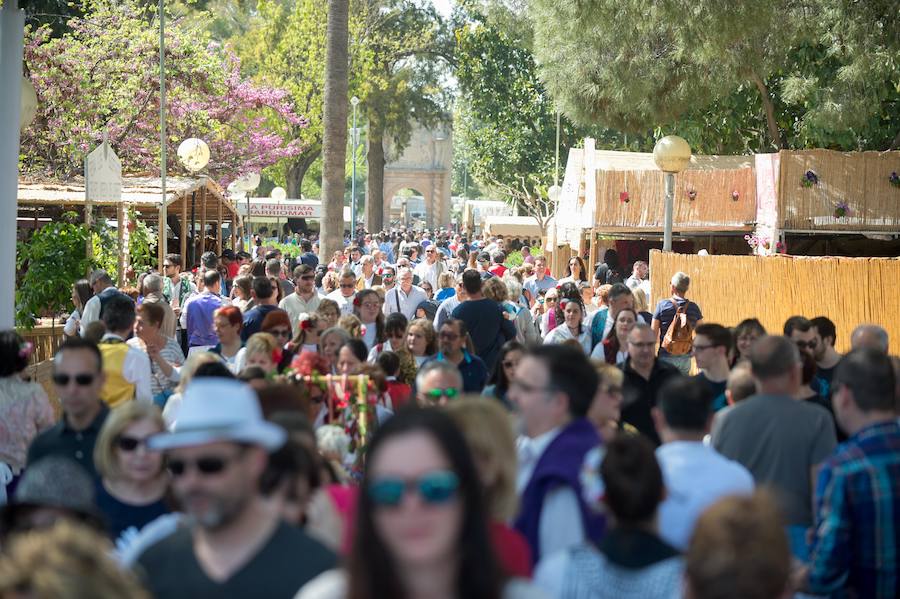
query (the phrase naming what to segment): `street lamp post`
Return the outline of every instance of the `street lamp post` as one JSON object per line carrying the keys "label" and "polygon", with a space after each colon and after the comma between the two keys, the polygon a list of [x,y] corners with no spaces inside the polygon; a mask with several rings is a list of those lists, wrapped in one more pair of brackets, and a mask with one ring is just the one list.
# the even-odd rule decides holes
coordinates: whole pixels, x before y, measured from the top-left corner
{"label": "street lamp post", "polygon": [[[177,156],[184,167],[194,176],[208,165],[210,158],[210,151],[208,146],[205,141],[197,138],[188,138],[181,142],[177,150]],[[190,250],[191,260],[189,266],[193,266],[196,256],[195,204],[195,192],[192,192],[191,219],[191,246]],[[203,239],[205,239],[205,231],[201,231],[201,255],[203,251]],[[205,227],[205,222],[201,224]]]}
{"label": "street lamp post", "polygon": [[238,178],[235,182],[237,189],[241,190],[245,195],[247,211],[244,229],[246,230],[247,241],[246,252],[252,248],[251,228],[250,224],[251,210],[251,204],[250,200],[251,192],[259,186],[261,178],[259,173],[255,172],[250,172]]}
{"label": "street lamp post", "polygon": [[353,96],[350,101],[352,106],[352,121],[351,140],[352,148],[351,152],[352,160],[351,187],[351,234],[350,232],[351,245],[356,234],[357,214],[356,185],[357,150],[359,142],[359,131],[357,127],[357,108],[360,102],[359,97]]}
{"label": "street lamp post", "polygon": [[691,149],[685,140],[679,136],[671,135],[658,140],[654,148],[653,155],[655,163],[665,174],[665,194],[663,251],[672,252],[672,237],[675,182],[675,174],[685,169],[691,160]]}

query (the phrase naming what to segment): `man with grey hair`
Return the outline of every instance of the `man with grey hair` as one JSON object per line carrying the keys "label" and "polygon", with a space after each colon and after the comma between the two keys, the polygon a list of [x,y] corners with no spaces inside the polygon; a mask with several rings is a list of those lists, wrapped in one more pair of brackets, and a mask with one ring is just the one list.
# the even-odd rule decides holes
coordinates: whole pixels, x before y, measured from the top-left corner
{"label": "man with grey hair", "polygon": [[379,274],[375,272],[375,260],[372,255],[363,255],[360,259],[359,264],[355,273],[358,277],[357,288],[357,292],[366,289],[370,289],[374,286],[382,284],[382,278]]}
{"label": "man with grey hair", "polygon": [[744,465],[750,471],[758,485],[769,485],[775,490],[785,518],[794,555],[801,559],[807,558],[805,532],[812,524],[812,484],[819,466],[836,448],[836,433],[832,417],[827,410],[809,402],[798,401],[793,398],[802,381],[802,363],[799,351],[794,342],[784,336],[766,336],[759,339],[750,351],[751,372],[758,383],[758,394],[736,404],[722,417],[714,420],[711,438],[713,447],[721,454]]}
{"label": "man with grey hair", "polygon": [[432,360],[424,364],[417,374],[415,381],[415,394],[418,404],[423,407],[436,406],[443,406],[463,393],[463,381],[462,376],[457,366],[447,361]]}
{"label": "man with grey hair", "polygon": [[695,303],[690,301],[685,298],[691,282],[690,278],[686,273],[678,272],[671,278],[671,297],[660,300],[654,312],[651,325],[658,337],[658,355],[660,359],[668,362],[677,367],[686,376],[690,371],[692,346],[687,348],[686,352],[675,355],[666,350],[663,346],[667,335],[673,323],[686,334],[691,335],[696,327],[702,323],[703,317],[700,307]]}
{"label": "man with grey hair", "polygon": [[348,266],[341,271],[339,281],[339,288],[330,293],[326,297],[336,302],[340,309],[341,315],[353,314],[354,303],[356,296],[357,282],[356,275]]}
{"label": "man with grey hair", "polygon": [[423,289],[413,284],[413,271],[408,267],[400,267],[397,276],[398,284],[386,292],[383,310],[385,316],[398,312],[402,313],[408,320],[414,320],[417,306],[421,303],[428,300],[428,296]]}
{"label": "man with grey hair", "polygon": [[94,292],[94,296],[90,298],[84,307],[81,318],[80,331],[80,335],[84,337],[87,326],[91,323],[100,320],[103,312],[103,306],[109,298],[120,292],[114,286],[110,275],[104,270],[98,270],[92,272],[90,276],[89,281]]}
{"label": "man with grey hair", "polygon": [[889,337],[887,331],[879,325],[871,324],[863,324],[856,327],[851,336],[851,348],[855,350],[861,348],[873,348],[887,355],[889,348]]}
{"label": "man with grey hair", "polygon": [[152,303],[157,303],[164,311],[164,316],[160,331],[164,336],[175,339],[177,319],[174,312],[170,304],[165,299],[163,294],[164,278],[158,274],[153,273],[146,276],[143,281],[143,290],[144,296],[143,303],[147,304]]}

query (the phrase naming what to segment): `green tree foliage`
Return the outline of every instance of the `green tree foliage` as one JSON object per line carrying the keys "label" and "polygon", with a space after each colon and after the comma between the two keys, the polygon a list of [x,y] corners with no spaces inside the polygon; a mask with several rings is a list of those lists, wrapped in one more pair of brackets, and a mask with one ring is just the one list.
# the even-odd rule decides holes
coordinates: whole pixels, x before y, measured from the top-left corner
{"label": "green tree foliage", "polygon": [[35,318],[57,314],[71,306],[71,286],[76,280],[85,276],[94,263],[87,257],[86,244],[90,233],[85,225],[76,223],[77,214],[67,212],[60,221],[54,221],[36,230],[30,238],[17,244],[16,266],[18,272],[22,273],[16,285],[16,325],[31,329],[35,325]]}
{"label": "green tree foliage", "polygon": [[577,122],[604,125],[637,132],[661,126],[700,133],[697,147],[716,147],[732,151],[766,151],[780,147],[885,148],[898,133],[897,109],[900,92],[900,35],[895,1],[847,2],[840,0],[743,0],[729,3],[715,0],[669,0],[651,3],[640,0],[598,0],[594,2],[535,0],[529,5],[541,78],[565,113]]}
{"label": "green tree foliage", "polygon": [[[530,45],[530,25],[501,4],[478,7],[474,2],[466,2],[458,7],[454,15],[456,76],[460,93],[454,121],[458,149],[462,149],[471,175],[496,194],[517,203],[530,214],[543,218],[551,207],[547,202],[547,189],[554,183],[556,128],[556,107],[539,76]],[[599,148],[645,150],[651,133],[626,136],[601,127],[580,127],[562,117],[560,169],[564,168],[568,151],[588,135],[596,138]]]}

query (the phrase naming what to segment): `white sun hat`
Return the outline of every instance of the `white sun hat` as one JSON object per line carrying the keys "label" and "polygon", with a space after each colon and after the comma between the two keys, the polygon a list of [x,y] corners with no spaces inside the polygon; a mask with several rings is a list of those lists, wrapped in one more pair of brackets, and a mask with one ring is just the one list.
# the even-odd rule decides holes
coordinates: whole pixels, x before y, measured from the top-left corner
{"label": "white sun hat", "polygon": [[160,450],[199,445],[222,441],[245,443],[261,446],[272,452],[282,446],[286,439],[285,429],[264,419],[256,394],[252,388],[236,380],[224,378],[199,378],[191,382],[185,391],[177,422],[171,432],[154,435],[147,443],[151,449]]}

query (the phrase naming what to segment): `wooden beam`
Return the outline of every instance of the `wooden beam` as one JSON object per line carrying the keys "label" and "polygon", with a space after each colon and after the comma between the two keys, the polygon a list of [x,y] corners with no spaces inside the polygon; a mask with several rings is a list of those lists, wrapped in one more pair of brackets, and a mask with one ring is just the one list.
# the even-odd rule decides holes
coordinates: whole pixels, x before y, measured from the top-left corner
{"label": "wooden beam", "polygon": [[200,190],[201,213],[200,214],[200,244],[199,248],[200,256],[205,252],[205,228],[207,220],[207,204],[206,206],[207,198],[205,184]]}
{"label": "wooden beam", "polygon": [[181,266],[182,270],[186,270],[187,250],[187,216],[188,212],[187,199],[187,194],[183,194],[182,199],[181,224],[181,232],[180,236],[181,240],[181,259],[182,263]]}
{"label": "wooden beam", "polygon": [[217,254],[221,256],[223,249],[223,229],[222,225],[223,217],[223,199],[216,196],[217,205],[218,209],[217,240]]}
{"label": "wooden beam", "polygon": [[117,238],[118,260],[118,272],[117,283],[119,288],[124,287],[125,281],[125,269],[126,265],[125,252],[125,216],[124,203],[117,203]]}

